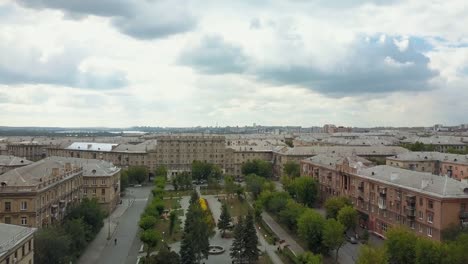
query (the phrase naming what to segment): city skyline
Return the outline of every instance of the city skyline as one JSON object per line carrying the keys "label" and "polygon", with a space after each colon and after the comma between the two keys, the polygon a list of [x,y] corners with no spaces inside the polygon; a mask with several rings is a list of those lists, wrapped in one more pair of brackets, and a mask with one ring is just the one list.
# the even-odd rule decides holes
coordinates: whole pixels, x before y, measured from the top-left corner
{"label": "city skyline", "polygon": [[161,0],[136,2],[127,0],[113,1],[18,1],[0,0],[0,106],[2,110],[1,126],[76,127],[110,127],[159,126],[163,127],[230,126],[259,124],[309,127],[333,124],[354,127],[372,127],[383,126],[406,127],[431,126],[435,124],[456,125],[467,123],[468,104],[463,99],[468,98],[468,41],[464,27],[468,20],[464,12],[468,6],[465,1],[430,3],[423,1],[283,1],[278,0],[222,2],[216,1],[175,1]]}

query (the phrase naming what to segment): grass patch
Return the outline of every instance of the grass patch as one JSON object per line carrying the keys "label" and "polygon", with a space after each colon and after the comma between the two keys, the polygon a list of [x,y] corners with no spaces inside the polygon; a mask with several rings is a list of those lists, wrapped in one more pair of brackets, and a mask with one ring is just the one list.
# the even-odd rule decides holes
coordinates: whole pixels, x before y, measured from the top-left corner
{"label": "grass patch", "polygon": [[221,202],[227,202],[229,213],[230,213],[232,217],[245,216],[247,215],[250,207],[249,206],[246,200],[240,200],[237,198],[226,199],[224,196],[222,199],[221,197]]}
{"label": "grass patch", "polygon": [[180,199],[178,198],[175,198],[171,199],[165,199],[163,200],[164,204],[164,207],[167,209],[172,209],[172,210],[181,208],[180,203]]}
{"label": "grass patch", "polygon": [[290,249],[286,247],[287,248],[283,248],[285,249],[279,251],[278,254],[279,258],[281,259],[283,263],[288,264],[296,264],[300,263],[297,260],[297,259]]}
{"label": "grass patch", "polygon": [[202,195],[216,195],[223,194],[225,193],[223,189],[202,189],[201,187],[200,191]]}
{"label": "grass patch", "polygon": [[169,198],[175,197],[190,196],[192,194],[193,190],[177,190],[179,191],[173,190],[168,190],[164,192],[164,197],[171,197]]}
{"label": "grass patch", "polygon": [[261,264],[273,264],[273,263],[268,254],[266,252],[260,256],[258,262],[256,263]]}
{"label": "grass patch", "polygon": [[258,220],[260,221],[256,221],[256,227],[260,232],[261,234],[270,245],[273,245],[278,239],[272,230],[264,223],[263,219]]}

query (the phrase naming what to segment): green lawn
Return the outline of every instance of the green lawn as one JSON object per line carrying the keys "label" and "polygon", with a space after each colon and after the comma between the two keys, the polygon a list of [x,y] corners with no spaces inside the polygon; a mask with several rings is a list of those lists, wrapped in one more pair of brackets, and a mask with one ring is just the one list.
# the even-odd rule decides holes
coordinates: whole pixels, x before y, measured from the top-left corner
{"label": "green lawn", "polygon": [[164,197],[173,197],[190,196],[192,194],[193,190],[182,190],[174,191],[176,190],[173,190],[169,191],[165,191]]}
{"label": "green lawn", "polygon": [[176,209],[180,208],[180,198],[175,198],[171,199],[165,199],[163,200],[165,208],[168,209]]}
{"label": "green lawn", "polygon": [[242,200],[241,202],[238,198],[232,198],[225,200],[225,197],[221,197],[221,202],[226,202],[227,200],[228,209],[232,217],[242,216],[246,216],[248,213],[250,207],[249,206],[246,200]]}
{"label": "green lawn", "polygon": [[271,259],[270,258],[267,253],[265,253],[261,256],[260,257],[257,263],[260,264],[271,264],[273,263]]}

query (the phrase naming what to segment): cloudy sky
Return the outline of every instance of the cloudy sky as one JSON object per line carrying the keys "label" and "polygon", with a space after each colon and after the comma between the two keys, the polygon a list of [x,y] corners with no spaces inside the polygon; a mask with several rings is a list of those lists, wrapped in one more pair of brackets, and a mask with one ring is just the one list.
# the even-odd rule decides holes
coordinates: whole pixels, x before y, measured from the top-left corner
{"label": "cloudy sky", "polygon": [[0,0],[0,125],[15,126],[98,126],[121,127],[137,125],[164,126],[227,126],[259,124],[266,125],[321,125],[328,123],[351,126],[428,126],[437,123],[452,125],[468,122],[468,2],[464,0],[437,1],[417,0],[404,1],[394,0],[243,0],[231,1],[209,0],[148,0],[144,1],[120,0]]}

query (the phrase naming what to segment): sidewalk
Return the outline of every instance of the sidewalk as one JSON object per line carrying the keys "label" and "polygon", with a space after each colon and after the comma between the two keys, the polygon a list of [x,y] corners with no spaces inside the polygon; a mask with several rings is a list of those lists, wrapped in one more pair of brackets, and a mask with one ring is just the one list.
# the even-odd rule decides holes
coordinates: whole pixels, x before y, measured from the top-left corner
{"label": "sidewalk", "polygon": [[280,226],[267,212],[262,212],[261,216],[264,221],[269,228],[273,231],[280,240],[285,240],[286,243],[294,254],[297,256],[303,253],[304,249],[291,237],[289,233]]}
{"label": "sidewalk", "polygon": [[[134,202],[135,198],[122,198],[122,204],[118,204],[115,210],[111,213],[109,221],[109,217],[104,220],[104,225],[98,234],[95,238],[87,247],[85,251],[78,260],[78,263],[86,264],[91,263],[95,263],[100,257],[101,253],[108,243],[110,243],[113,241],[107,240],[110,231],[110,237],[112,237],[119,223],[120,218],[125,212]],[[109,227],[109,223],[110,221],[110,229]]]}

